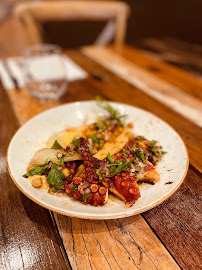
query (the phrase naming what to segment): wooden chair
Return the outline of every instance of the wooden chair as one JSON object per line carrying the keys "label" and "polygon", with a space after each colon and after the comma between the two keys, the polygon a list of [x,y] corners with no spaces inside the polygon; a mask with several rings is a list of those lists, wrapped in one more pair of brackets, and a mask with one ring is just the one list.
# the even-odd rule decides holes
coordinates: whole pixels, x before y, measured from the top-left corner
{"label": "wooden chair", "polygon": [[14,9],[14,16],[16,16],[21,23],[23,28],[26,35],[29,40],[30,44],[42,43],[42,37],[39,22],[72,20],[108,21],[108,23],[102,32],[98,37],[95,42],[95,44],[100,45],[105,45],[111,41],[114,35],[114,42],[118,47],[124,43],[127,21],[130,11],[129,7],[126,3],[118,1],[77,1],[52,1],[30,2],[26,2],[18,4]]}

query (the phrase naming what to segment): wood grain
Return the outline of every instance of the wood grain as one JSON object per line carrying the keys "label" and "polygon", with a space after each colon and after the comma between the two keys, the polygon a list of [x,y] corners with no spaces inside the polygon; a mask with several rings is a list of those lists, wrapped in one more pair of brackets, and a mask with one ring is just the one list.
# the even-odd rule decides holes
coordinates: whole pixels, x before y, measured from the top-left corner
{"label": "wood grain", "polygon": [[145,53],[144,53],[140,50],[139,49],[128,46],[124,46],[121,50],[114,47],[109,48],[118,54],[122,56],[131,62],[143,68],[158,77],[166,81],[171,83],[185,92],[201,100],[202,100],[202,81],[196,78],[187,72],[180,69],[176,67],[170,65],[162,61],[160,61],[151,57],[150,57]]}
{"label": "wood grain", "polygon": [[13,183],[7,171],[6,158],[6,152],[8,144],[12,136],[17,129],[18,125],[5,91],[0,84],[0,124],[1,128],[0,137],[0,177],[1,181],[0,190],[0,219],[1,223],[0,230],[0,268],[5,270],[16,269],[70,269],[68,261],[61,241],[54,223],[51,217],[50,212],[40,207],[24,196]]}
{"label": "wood grain", "polygon": [[179,113],[188,118],[201,127],[202,127],[202,121],[201,117],[202,111],[202,102],[196,98],[164,80],[155,76],[148,71],[140,67],[124,58],[118,54],[113,52],[107,48],[98,48],[90,46],[83,49],[84,53],[105,67],[113,72],[118,76],[129,82],[134,86],[140,89],[149,95],[150,95]]}
{"label": "wood grain", "polygon": [[151,269],[180,269],[171,258],[169,254],[155,235],[148,226],[146,222],[142,219],[141,215],[122,219],[102,221],[84,220],[74,218],[70,218],[56,214],[54,215],[68,255],[71,265],[73,269],[94,269],[98,270],[107,269]]}
{"label": "wood grain", "polygon": [[99,90],[101,95],[107,98],[107,99],[125,103],[142,108],[155,114],[164,120],[169,124],[180,134],[184,141],[187,147],[189,154],[191,164],[198,170],[202,173],[202,162],[201,158],[202,144],[202,130],[191,121],[182,116],[163,104],[158,101],[125,81],[88,58],[84,55],[79,54],[74,52],[68,54],[75,61],[85,69],[91,75],[96,73],[103,80],[99,81],[89,78],[90,83],[94,86],[94,88]]}
{"label": "wood grain", "polygon": [[[158,238],[154,232],[140,215],[124,219],[107,221],[86,221],[67,217],[60,215],[54,213],[54,217],[71,265],[73,269],[162,269],[179,269],[178,263],[184,269],[190,269],[190,264],[194,264],[194,260],[198,260],[197,255],[191,243],[193,236],[195,240],[198,236],[193,230],[195,223],[188,227],[186,233],[187,241],[185,247],[183,234],[180,230],[180,225],[172,232],[176,239],[170,238],[166,234],[166,223],[178,224],[181,217],[180,213],[174,211],[179,202],[177,199],[177,204],[169,206],[165,203],[162,211],[169,211],[176,214],[169,215],[169,219],[163,214],[165,222],[162,227],[157,228],[159,224],[154,222],[157,214],[151,217],[149,221],[150,226],[153,220],[154,225]],[[190,121],[186,119],[167,107],[113,74],[85,56],[77,52],[73,51],[67,54],[85,69],[89,72],[89,78],[83,81],[74,82],[69,85],[68,92],[61,98],[60,103],[70,102],[71,101],[92,99],[97,95],[101,95],[111,100],[119,101],[134,105],[153,112],[158,115],[172,125],[181,134],[189,149],[191,161],[196,168],[201,166],[200,160],[197,160],[200,154],[200,129]],[[12,97],[17,94],[9,90],[8,94],[14,104],[17,99],[19,104],[13,106],[17,117],[21,124],[36,113],[46,108],[46,105],[41,106],[39,101],[34,100],[34,104],[38,107],[36,112],[29,102],[33,101],[31,98],[26,99],[26,105],[20,105],[20,98]],[[185,252],[189,253],[193,253],[188,260],[183,251],[177,251],[178,246],[183,247]],[[169,250],[177,262],[176,264],[164,246],[165,242]],[[197,215],[198,208],[189,209],[192,213]],[[21,93],[24,99],[27,94],[25,88]],[[195,194],[195,190],[190,195],[193,201]],[[177,239],[178,245],[171,243]],[[48,108],[56,104],[47,104]],[[196,184],[199,184],[199,179],[196,177]],[[188,199],[184,206],[186,210],[188,202]]]}
{"label": "wood grain", "polygon": [[163,242],[174,258],[176,258],[182,269],[191,269],[200,270],[202,267],[201,256],[202,252],[201,241],[202,237],[201,222],[202,216],[201,212],[202,202],[200,197],[202,192],[200,182],[201,184],[201,175],[192,167],[190,167],[188,174],[185,180],[178,191],[170,198],[159,206],[158,206],[151,211],[144,212],[143,216],[154,230],[158,236]]}

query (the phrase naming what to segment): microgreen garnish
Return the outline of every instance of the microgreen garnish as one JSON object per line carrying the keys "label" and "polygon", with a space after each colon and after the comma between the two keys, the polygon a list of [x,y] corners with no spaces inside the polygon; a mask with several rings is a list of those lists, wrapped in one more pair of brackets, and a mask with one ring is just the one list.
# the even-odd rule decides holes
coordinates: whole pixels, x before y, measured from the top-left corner
{"label": "microgreen garnish", "polygon": [[109,113],[109,115],[108,119],[110,120],[114,120],[116,121],[116,125],[119,126],[123,127],[124,125],[124,118],[128,115],[120,115],[120,113],[111,106],[108,102],[104,101],[101,97],[97,96],[96,99],[96,100],[98,104],[99,105],[105,110]]}

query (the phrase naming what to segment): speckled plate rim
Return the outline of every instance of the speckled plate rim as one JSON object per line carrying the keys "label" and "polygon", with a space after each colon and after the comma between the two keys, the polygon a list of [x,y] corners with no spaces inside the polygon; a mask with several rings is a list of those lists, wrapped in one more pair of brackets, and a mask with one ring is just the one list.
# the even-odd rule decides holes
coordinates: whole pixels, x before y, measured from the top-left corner
{"label": "speckled plate rim", "polygon": [[[76,214],[66,211],[59,210],[49,206],[39,201],[26,192],[24,190],[17,182],[11,172],[10,165],[9,167],[8,157],[10,146],[15,137],[24,125],[25,125],[30,122],[35,118],[49,111],[55,110],[57,108],[62,106],[66,106],[72,104],[78,103],[79,102],[70,102],[72,103],[68,103],[61,105],[55,107],[38,114],[33,117],[18,129],[14,134],[8,146],[7,151],[7,163],[8,171],[14,183],[21,192],[32,201],[46,209],[47,209],[56,213],[71,217],[79,218],[83,219],[100,220],[123,218],[139,214],[149,210],[161,204],[162,203],[175,193],[181,185],[187,174],[189,166],[189,158],[187,149],[185,144],[181,137],[175,130],[175,129],[166,122],[154,114],[148,111],[142,109],[138,107],[129,105],[127,104],[116,102],[109,102],[117,105],[121,105],[125,106],[126,105],[132,108],[137,108],[135,109],[141,110],[147,113],[161,121],[171,129],[177,135],[181,142],[185,150],[186,156],[186,165],[183,176],[179,182],[172,191],[171,191],[165,196],[159,200],[143,208],[126,213],[122,214],[113,214],[110,216],[104,216],[106,215],[98,216],[92,216],[88,215],[88,216],[80,214]],[[85,103],[90,101],[80,101],[79,103]]]}

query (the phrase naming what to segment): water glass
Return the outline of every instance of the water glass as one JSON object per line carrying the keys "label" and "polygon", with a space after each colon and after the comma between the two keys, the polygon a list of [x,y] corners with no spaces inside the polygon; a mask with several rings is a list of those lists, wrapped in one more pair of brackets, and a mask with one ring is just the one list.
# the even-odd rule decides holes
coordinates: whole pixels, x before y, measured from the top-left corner
{"label": "water glass", "polygon": [[61,48],[59,46],[47,44],[40,44],[38,45],[34,45],[27,48],[24,53],[24,65],[25,85],[32,95],[38,98],[42,101],[51,100],[56,100],[60,98],[64,93],[67,89],[67,81],[65,69],[64,60],[61,52]]}

